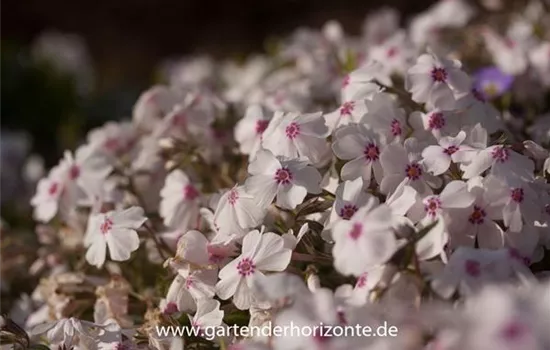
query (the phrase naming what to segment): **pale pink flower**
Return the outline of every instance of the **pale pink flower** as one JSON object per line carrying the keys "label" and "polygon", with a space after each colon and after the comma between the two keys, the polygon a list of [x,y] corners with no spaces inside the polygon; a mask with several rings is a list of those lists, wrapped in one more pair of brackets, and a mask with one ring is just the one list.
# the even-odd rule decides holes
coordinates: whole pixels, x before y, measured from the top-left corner
{"label": "pale pink flower", "polygon": [[334,137],[332,148],[336,156],[341,159],[350,160],[341,168],[341,176],[343,180],[352,180],[361,177],[368,186],[371,182],[372,173],[379,183],[382,179],[383,175],[383,169],[380,163],[380,158],[384,143],[380,139],[379,135],[362,124],[351,124],[337,130]]}
{"label": "pale pink flower", "polygon": [[248,229],[259,225],[262,221],[266,213],[266,209],[259,207],[257,202],[254,197],[245,190],[244,186],[234,186],[221,197],[216,208],[213,219],[213,223],[218,234],[213,240],[217,243],[229,242],[233,239],[242,237],[246,233]]}
{"label": "pale pink flower", "polygon": [[408,70],[406,78],[406,88],[412,95],[414,101],[427,104],[432,107],[445,108],[453,108],[457,99],[467,95],[471,89],[471,84],[469,76],[461,70],[461,63],[456,60],[450,60],[438,56],[433,53],[428,53],[420,56],[417,60],[416,64]]}
{"label": "pale pink flower", "polygon": [[268,207],[276,196],[276,205],[282,208],[289,209],[294,209],[298,205],[302,203],[307,193],[311,193],[316,194],[321,192],[320,184],[321,180],[321,176],[317,170],[308,164],[308,162],[300,159],[287,159],[281,156],[275,157],[270,151],[264,150],[260,150],[256,155],[255,159],[249,165],[248,170],[251,176],[246,181],[245,186],[246,192],[253,196],[260,207]]}
{"label": "pale pink flower", "polygon": [[391,217],[392,213],[389,207],[383,204],[379,206],[377,200],[371,197],[364,206],[360,208],[349,220],[341,220],[336,223],[332,230],[332,236],[335,242],[332,253],[334,257],[334,265],[337,270],[343,274],[359,276],[368,269],[384,263],[391,257],[397,248],[397,242],[391,227]]}
{"label": "pale pink flower", "polygon": [[325,122],[331,134],[341,126],[347,125],[351,123],[355,123],[359,122],[366,112],[367,109],[365,105],[365,101],[361,100],[354,101],[345,101],[334,111],[324,115]]}
{"label": "pale pink flower", "polygon": [[305,157],[313,164],[321,162],[329,150],[325,137],[329,134],[321,112],[308,114],[288,113],[276,112],[263,135],[262,146],[266,149],[271,151],[274,155],[292,158]]}
{"label": "pale pink flower", "polygon": [[467,135],[464,131],[460,131],[455,137],[446,136],[442,137],[438,140],[438,145],[432,145],[425,148],[422,152],[422,163],[425,165],[426,169],[436,176],[444,173],[449,169],[451,162],[458,164],[470,161],[472,157],[476,155],[476,150],[469,146],[463,144]]}
{"label": "pale pink flower", "polygon": [[269,125],[270,117],[268,114],[263,112],[261,106],[257,105],[250,105],[247,109],[244,116],[236,125],[234,131],[234,136],[239,145],[239,150],[244,154],[249,155],[249,160],[253,159],[256,153],[261,147],[263,134]]}
{"label": "pale pink flower", "polygon": [[420,154],[416,151],[417,146],[416,139],[408,138],[403,146],[399,144],[391,144],[385,147],[380,157],[381,166],[384,170],[384,176],[380,184],[380,192],[387,194],[392,193],[399,185],[403,180],[408,185],[414,188],[419,194],[424,195],[432,193],[432,187],[436,188],[441,184],[441,180],[426,172],[426,167],[421,163]]}
{"label": "pale pink flower", "polygon": [[274,233],[255,230],[250,232],[244,237],[241,254],[223,268],[219,274],[220,281],[216,285],[217,294],[221,299],[226,300],[233,296],[233,302],[237,308],[244,310],[249,308],[254,303],[255,299],[252,289],[252,279],[264,277],[264,272],[279,272],[284,270],[290,262],[292,251],[285,247],[284,239]]}
{"label": "pale pink flower", "polygon": [[389,94],[383,93],[378,93],[370,100],[366,101],[367,112],[361,121],[376,132],[380,133],[385,139],[387,143],[404,140],[409,131],[407,124],[406,116],[404,110],[398,106],[397,102]]}
{"label": "pale pink flower", "polygon": [[85,245],[88,249],[86,253],[86,259],[88,263],[99,268],[102,267],[106,259],[106,250],[109,248],[110,258],[115,261],[124,261],[129,259],[132,252],[138,249],[140,241],[136,231],[144,224],[147,219],[144,215],[143,209],[139,207],[131,207],[125,210],[113,211],[105,213],[98,213],[90,217],[84,241]]}
{"label": "pale pink flower", "polygon": [[192,183],[187,175],[182,170],[176,169],[167,175],[164,186],[160,192],[161,200],[159,207],[159,214],[164,220],[165,225],[173,229],[178,229],[185,230],[196,227],[199,221],[199,210],[201,194],[198,188]]}

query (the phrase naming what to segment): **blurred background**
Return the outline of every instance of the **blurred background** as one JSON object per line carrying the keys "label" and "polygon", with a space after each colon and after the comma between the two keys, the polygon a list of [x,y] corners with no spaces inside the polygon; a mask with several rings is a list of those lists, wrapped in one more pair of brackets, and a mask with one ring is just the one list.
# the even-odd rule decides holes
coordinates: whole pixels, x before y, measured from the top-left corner
{"label": "blurred background", "polygon": [[[210,54],[217,58],[232,57],[238,58],[254,52],[262,51],[267,40],[287,35],[300,26],[319,28],[330,19],[339,20],[348,33],[359,33],[366,14],[380,7],[380,1],[365,0],[343,1],[317,0],[247,0],[230,1],[212,0],[207,1],[193,0],[83,0],[70,1],[62,0],[3,0],[2,5],[1,38],[2,59],[1,64],[1,100],[2,144],[43,156],[48,167],[54,165],[64,149],[74,147],[79,137],[92,127],[101,125],[107,120],[131,116],[131,108],[140,93],[154,82],[159,63],[168,58],[175,58],[188,54]],[[386,0],[383,5],[399,9],[405,21],[408,15],[422,11],[435,1]],[[19,145],[12,145],[19,138]]]}

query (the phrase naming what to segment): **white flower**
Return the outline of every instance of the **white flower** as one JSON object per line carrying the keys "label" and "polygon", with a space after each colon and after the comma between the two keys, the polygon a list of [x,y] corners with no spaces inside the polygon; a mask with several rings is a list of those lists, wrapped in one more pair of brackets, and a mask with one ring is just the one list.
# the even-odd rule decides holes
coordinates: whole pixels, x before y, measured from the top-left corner
{"label": "white flower", "polygon": [[422,152],[422,162],[433,175],[440,175],[444,173],[449,169],[451,162],[457,163],[469,162],[476,152],[473,148],[463,144],[467,134],[463,131],[461,131],[454,137],[447,136],[441,137],[438,141],[439,144],[426,147]]}
{"label": "white flower", "polygon": [[248,233],[243,239],[242,252],[240,255],[222,269],[219,274],[220,281],[216,284],[216,290],[219,297],[224,300],[228,299],[233,295],[233,302],[237,308],[244,310],[249,308],[253,303],[255,298],[251,290],[253,278],[263,278],[263,272],[276,272],[283,271],[289,264],[291,257],[292,251],[284,246],[284,239],[274,233],[270,232],[263,233],[257,230]]}
{"label": "white flower", "polygon": [[340,286],[335,292],[335,294],[345,294],[345,302],[350,305],[360,307],[366,305],[369,299],[369,294],[376,286],[380,281],[383,275],[385,268],[382,264],[369,270],[361,274],[357,279],[353,288],[350,284]]}
{"label": "white flower", "polygon": [[332,148],[336,156],[341,159],[350,160],[341,168],[341,176],[343,180],[352,180],[361,176],[367,185],[371,183],[372,172],[379,183],[382,179],[383,175],[383,169],[380,163],[380,154],[382,150],[383,144],[378,135],[363,124],[352,124],[341,128],[336,131]]}
{"label": "white flower", "polygon": [[86,259],[90,264],[99,268],[103,265],[106,259],[106,250],[108,246],[111,259],[115,261],[124,261],[129,259],[132,252],[138,249],[139,245],[139,238],[136,230],[140,228],[147,219],[144,215],[143,209],[139,207],[131,207],[125,210],[115,211],[96,214],[90,217],[84,241],[85,246],[88,248],[86,255]]}
{"label": "white flower", "polygon": [[257,226],[261,223],[265,215],[266,209],[259,207],[257,202],[253,196],[245,191],[244,186],[235,186],[224,194],[218,202],[215,212],[213,220],[218,235],[212,240],[217,243],[222,243],[227,242],[235,238],[241,237],[246,233],[247,229]]}
{"label": "white flower", "polygon": [[46,223],[50,220],[57,214],[58,210],[66,214],[68,212],[73,210],[78,201],[86,198],[85,189],[94,188],[106,178],[112,170],[112,166],[108,164],[104,158],[97,156],[92,146],[87,145],[79,148],[76,152],[76,157],[72,156],[71,152],[66,151],[63,158],[58,165],[53,168],[45,179],[39,180],[37,188],[37,192],[31,200],[34,210],[34,218]]}
{"label": "white flower", "polygon": [[161,200],[159,208],[159,214],[164,220],[164,224],[169,227],[175,229],[187,230],[196,226],[199,218],[200,193],[196,187],[191,182],[188,176],[182,170],[176,169],[167,175],[164,186],[160,192]]}
{"label": "white flower", "polygon": [[365,101],[359,100],[355,101],[344,101],[341,106],[334,111],[330,113],[324,115],[326,125],[331,133],[341,126],[359,122],[366,112]]}
{"label": "white flower", "polygon": [[494,61],[501,70],[505,73],[513,75],[521,75],[527,68],[528,63],[525,50],[521,43],[510,37],[502,37],[490,28],[483,28],[482,35],[486,45],[487,49],[492,56]]}
{"label": "white flower", "polygon": [[532,272],[514,255],[513,251],[507,249],[493,250],[459,247],[451,256],[448,263],[442,271],[436,274],[432,279],[431,285],[436,292],[444,297],[450,297],[457,287],[462,295],[469,295],[478,290],[485,284],[492,283],[505,283],[511,281],[511,277],[526,280],[533,278]]}
{"label": "white flower", "polygon": [[310,329],[312,332],[296,333],[285,336],[273,337],[273,349],[280,350],[323,349],[329,350],[346,349],[357,349],[364,348],[364,339],[358,336],[335,336],[333,337],[323,336],[320,330],[334,329],[336,325],[341,327],[348,326],[355,327],[347,318],[347,310],[343,308],[343,304],[331,290],[324,288],[320,288],[299,303],[294,303],[292,306],[282,310],[277,316],[273,323],[277,326],[286,328],[291,327],[297,327],[301,329]]}
{"label": "white flower", "polygon": [[542,42],[537,46],[531,49],[529,53],[529,59],[532,67],[535,69],[537,78],[546,86],[550,86],[550,42],[546,41],[547,42]]}
{"label": "white flower", "polygon": [[332,230],[332,234],[335,244],[333,248],[334,264],[335,268],[340,272],[346,275],[351,275],[359,276],[367,270],[377,265],[385,263],[393,254],[397,247],[397,242],[391,228],[391,217],[392,213],[389,207],[385,205],[378,205],[378,201],[373,197],[352,216],[350,220],[342,220],[337,222]]}
{"label": "white flower", "polygon": [[345,181],[339,184],[335,192],[335,201],[332,209],[328,226],[334,223],[340,219],[350,220],[357,211],[367,203],[369,199],[373,197],[363,189],[363,179],[359,177],[352,181]]}
{"label": "white flower", "polygon": [[328,129],[326,126],[321,112],[308,114],[288,113],[276,112],[272,120],[263,135],[262,145],[265,149],[269,150],[275,155],[291,158],[306,157],[313,164],[321,162],[326,155],[328,150],[328,145],[325,138],[328,134]]}
{"label": "white flower", "polygon": [[409,215],[414,222],[421,218],[420,227],[425,227],[437,221],[437,224],[423,237],[419,241],[416,246],[417,253],[421,259],[429,259],[435,256],[442,254],[445,246],[449,238],[449,230],[451,221],[448,219],[451,214],[452,210],[459,208],[465,208],[471,205],[475,198],[468,190],[465,181],[450,181],[439,195],[431,195],[426,197],[413,208],[409,211]]}
{"label": "white flower", "polygon": [[185,275],[179,274],[175,277],[167,292],[166,298],[163,302],[162,309],[165,314],[176,314],[182,312],[191,312],[196,310],[197,304],[200,300],[212,298],[215,293],[216,271],[208,270],[195,270]]}
{"label": "white flower", "polygon": [[[212,328],[219,329],[219,327],[226,327],[223,323],[224,311],[220,309],[220,302],[216,300],[212,299],[201,299],[198,303],[196,313],[192,316],[188,315],[192,327],[196,329],[203,337],[207,335],[207,336],[211,337],[210,333],[206,334],[203,332],[207,328]],[[218,334],[217,332],[216,336],[216,340],[218,340]],[[225,330],[229,330],[227,327]],[[226,334],[229,332],[223,332]]]}
{"label": "white flower", "polygon": [[448,0],[444,1],[439,1],[428,10],[436,17],[439,24],[444,27],[459,28],[465,26],[475,13],[474,9],[469,5],[467,1],[461,0]]}
{"label": "white flower", "polygon": [[389,76],[384,70],[381,63],[374,61],[370,61],[345,77],[342,83],[342,101],[354,101],[366,99],[369,99],[377,93],[381,91],[381,87],[377,82],[387,86],[392,86],[392,82]]}
{"label": "white flower", "polygon": [[431,107],[446,108],[453,108],[457,99],[467,95],[471,89],[471,84],[470,79],[461,69],[461,63],[456,60],[452,61],[444,58],[439,57],[433,53],[421,55],[418,59],[416,64],[408,70],[406,78],[406,88],[412,95],[412,99],[417,102],[426,103]]}
{"label": "white flower", "polygon": [[244,154],[248,154],[250,160],[253,159],[257,151],[261,148],[261,144],[264,131],[267,129],[270,119],[262,110],[261,106],[257,105],[252,105],[247,108],[244,117],[236,125],[234,129],[234,136],[239,145],[239,150]]}
{"label": "white flower", "polygon": [[399,22],[400,14],[395,8],[383,7],[368,14],[363,23],[362,31],[367,43],[376,45],[381,43],[390,38],[393,34],[399,30]]}
{"label": "white flower", "polygon": [[547,348],[550,341],[547,324],[549,312],[548,305],[548,282],[523,289],[511,287],[491,286],[484,289],[467,301],[463,315],[466,328],[458,348],[469,349],[526,349],[541,350]]}
{"label": "white flower", "polygon": [[160,120],[168,113],[171,111],[175,104],[182,100],[182,96],[173,89],[160,85],[156,85],[141,94],[133,109],[133,121],[138,127],[148,131],[152,131]]}
{"label": "white flower", "polygon": [[[508,184],[494,176],[490,176],[486,182],[487,189],[491,194],[494,203],[502,204],[502,215],[505,226],[509,228],[511,232],[521,232],[524,222],[530,225],[534,224],[534,221],[540,218],[541,212],[537,193],[531,188],[530,183],[522,183]],[[498,198],[499,201],[495,203]]]}
{"label": "white flower", "polygon": [[396,102],[389,94],[383,93],[377,93],[372,99],[365,102],[368,110],[361,122],[365,124],[383,136],[388,144],[395,140],[400,141],[404,139],[408,132],[408,128],[405,113],[403,109],[399,108]]}
{"label": "white flower", "polygon": [[72,317],[70,318],[63,318],[59,320],[39,325],[34,327],[31,332],[34,335],[40,335],[45,333],[47,340],[52,344],[63,346],[68,349],[72,348],[77,342],[77,338],[81,341],[91,341],[94,335],[91,332],[93,327],[97,327],[99,326],[91,322],[80,320]]}
{"label": "white flower", "polygon": [[472,162],[463,168],[464,171],[463,178],[468,179],[480,175],[486,170],[491,168],[491,174],[504,181],[514,183],[528,181],[533,179],[534,164],[532,160],[514,151],[510,148],[504,145],[493,145],[482,150],[470,161]]}
{"label": "white flower", "polygon": [[464,245],[473,247],[476,239],[480,248],[493,249],[501,249],[504,245],[504,232],[495,221],[502,219],[502,198],[498,198],[498,194],[491,191],[487,188],[486,182],[480,177],[474,177],[468,181],[468,190],[475,196],[475,200],[470,206],[458,209],[453,211],[450,219],[452,224],[448,227],[452,238],[453,246]]}
{"label": "white flower", "polygon": [[286,159],[283,157],[276,157],[269,151],[265,150],[261,150],[256,154],[256,158],[249,165],[248,170],[251,175],[246,181],[245,186],[246,192],[253,196],[260,207],[267,207],[277,196],[276,205],[282,208],[289,209],[294,209],[298,205],[302,203],[307,193],[311,193],[316,194],[321,192],[320,184],[321,180],[321,176],[315,168],[309,165],[307,161],[296,159]]}
{"label": "white flower", "polygon": [[110,157],[119,156],[130,151],[137,137],[136,128],[130,121],[125,121],[123,122],[108,122],[101,127],[92,130],[88,133],[87,137],[89,144],[98,149],[106,155]]}
{"label": "white flower", "polygon": [[427,173],[425,167],[420,161],[420,156],[415,149],[417,147],[415,139],[410,138],[405,141],[405,145],[393,144],[386,146],[380,157],[380,161],[385,174],[380,184],[380,191],[385,194],[392,193],[399,185],[403,181],[415,189],[419,194],[424,195],[432,193],[430,186],[435,188],[439,186],[442,180]]}
{"label": "white flower", "polygon": [[183,101],[174,105],[172,109],[167,113],[161,122],[156,124],[154,131],[154,135],[158,138],[169,137],[185,140],[189,138],[197,138],[208,132],[210,126],[214,121],[217,110],[223,108],[214,97],[206,93],[188,93],[185,97]]}
{"label": "white flower", "polygon": [[369,57],[383,66],[387,75],[396,74],[404,76],[406,71],[411,65],[413,63],[416,56],[416,50],[409,40],[405,31],[398,31],[378,45],[369,49]]}
{"label": "white flower", "polygon": [[[473,88],[471,93],[457,100],[456,109],[459,112],[456,117],[464,119],[461,122],[473,125],[480,123],[483,128],[486,129],[489,134],[492,134],[499,130],[505,130],[505,126],[500,116],[500,112],[488,101],[485,98],[480,92]],[[461,110],[465,115],[463,116],[459,115]]]}
{"label": "white flower", "polygon": [[64,193],[63,188],[65,182],[67,171],[65,165],[61,163],[50,170],[50,172],[46,178],[42,179],[38,182],[36,195],[30,200],[34,208],[34,213],[33,215],[35,219],[44,222],[48,222],[57,214],[60,202],[63,198]]}
{"label": "white flower", "polygon": [[[418,111],[411,113],[409,121],[414,130],[413,136],[419,139],[422,139],[428,141],[435,139],[437,140],[443,136],[448,136],[455,135],[469,124],[469,121],[466,116],[462,115],[455,111],[446,111],[435,109],[427,113],[423,113]],[[429,137],[430,133],[433,137]]]}

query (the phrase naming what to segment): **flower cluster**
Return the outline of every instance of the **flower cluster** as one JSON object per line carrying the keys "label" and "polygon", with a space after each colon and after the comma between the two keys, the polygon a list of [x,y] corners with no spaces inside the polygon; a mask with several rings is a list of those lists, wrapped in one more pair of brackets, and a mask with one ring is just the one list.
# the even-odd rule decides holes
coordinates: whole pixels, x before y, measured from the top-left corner
{"label": "flower cluster", "polygon": [[[31,342],[41,339],[64,349],[177,349],[207,346],[241,349],[549,349],[550,284],[542,281],[550,247],[550,106],[546,99],[550,88],[550,18],[544,3],[533,1],[525,11],[506,15],[504,29],[482,19],[492,15],[461,0],[443,0],[414,18],[406,28],[400,28],[398,12],[386,9],[368,17],[361,37],[346,36],[338,22],[328,22],[321,31],[301,29],[281,43],[275,54],[254,57],[241,64],[194,57],[166,67],[169,83],[145,90],[134,106],[132,121],[110,122],[88,134],[85,144],[64,156],[38,184],[32,203],[43,254],[33,265],[33,274],[43,277],[34,294],[20,299],[16,313],[31,334]],[[217,337],[212,344],[205,339],[164,337],[156,332],[158,326],[223,327],[234,324],[265,325],[379,325],[385,320],[399,327],[399,336],[384,338],[303,336],[262,338]]]}

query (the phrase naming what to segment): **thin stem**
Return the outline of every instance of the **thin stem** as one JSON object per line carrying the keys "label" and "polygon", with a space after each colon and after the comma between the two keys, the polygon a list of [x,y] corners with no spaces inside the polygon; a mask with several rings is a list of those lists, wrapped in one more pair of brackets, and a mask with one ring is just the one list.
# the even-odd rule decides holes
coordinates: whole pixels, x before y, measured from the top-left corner
{"label": "thin stem", "polygon": [[169,257],[164,254],[164,251],[169,252],[170,256],[174,256],[176,252],[172,252],[171,250],[166,244],[163,240],[159,239],[155,232],[153,230],[149,225],[147,222],[143,225],[150,234],[153,240],[163,260],[167,260]]}
{"label": "thin stem", "polygon": [[307,262],[315,263],[328,264],[332,264],[332,259],[330,258],[319,256],[310,255],[301,253],[293,252],[292,255],[292,260],[294,261]]}

